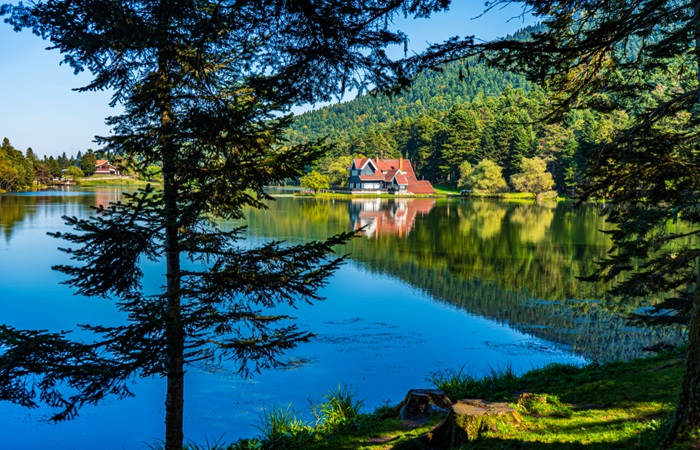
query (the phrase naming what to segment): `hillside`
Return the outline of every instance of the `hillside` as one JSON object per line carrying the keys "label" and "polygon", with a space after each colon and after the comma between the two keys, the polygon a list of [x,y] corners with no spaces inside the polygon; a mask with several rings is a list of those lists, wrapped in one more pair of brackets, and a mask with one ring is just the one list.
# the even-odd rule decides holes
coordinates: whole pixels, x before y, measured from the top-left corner
{"label": "hillside", "polygon": [[[348,168],[353,157],[394,158],[401,156],[410,160],[418,178],[441,184],[447,184],[488,194],[507,190],[528,191],[522,181],[526,165],[536,171],[527,175],[541,178],[546,190],[552,187],[562,193],[575,194],[585,172],[589,151],[609,139],[614,132],[628,122],[629,118],[623,110],[600,113],[587,110],[571,110],[557,122],[541,120],[552,111],[549,94],[526,80],[523,76],[488,67],[484,64],[470,60],[454,62],[443,67],[441,71],[428,71],[418,76],[412,85],[403,92],[392,97],[380,94],[359,96],[353,100],[325,107],[299,115],[289,130],[290,142],[297,143],[327,137],[330,147],[327,156],[308,168],[328,176],[330,187],[347,187]],[[531,27],[514,34],[517,39],[525,39],[538,28]],[[499,186],[489,191],[483,186]]]}
{"label": "hillside", "polygon": [[415,118],[424,114],[447,111],[456,104],[470,102],[478,96],[497,96],[509,88],[529,91],[531,86],[522,76],[489,68],[482,64],[471,64],[468,68],[464,62],[455,62],[444,67],[442,71],[430,71],[419,75],[411,86],[400,94],[392,98],[386,95],[365,94],[352,100],[324,107],[297,116],[289,134],[293,140],[311,139],[327,136],[333,139],[359,135],[379,125],[388,125],[400,119]]}

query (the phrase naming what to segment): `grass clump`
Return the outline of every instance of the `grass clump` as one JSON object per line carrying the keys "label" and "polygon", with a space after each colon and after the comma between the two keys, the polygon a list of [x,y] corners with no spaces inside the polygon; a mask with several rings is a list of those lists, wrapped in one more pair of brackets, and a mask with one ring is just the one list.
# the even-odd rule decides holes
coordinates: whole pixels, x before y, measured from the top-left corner
{"label": "grass clump", "polygon": [[518,389],[519,378],[511,366],[506,366],[501,369],[491,369],[488,373],[481,377],[464,372],[464,366],[458,370],[447,370],[435,372],[429,377],[429,381],[435,386],[446,394],[450,399],[479,398],[492,401],[499,400],[507,400],[511,398],[514,391]]}
{"label": "grass clump", "polygon": [[295,410],[292,405],[263,412],[258,428],[261,433],[261,437],[253,439],[243,439],[230,446],[228,450],[275,449],[292,449],[309,448],[315,443],[336,433],[358,428],[360,420],[368,416],[360,413],[364,403],[357,399],[356,392],[345,385],[339,385],[336,390],[324,395],[325,401],[311,407],[315,422],[305,421]]}
{"label": "grass clump", "polygon": [[359,421],[361,417],[360,411],[364,405],[364,401],[356,399],[356,392],[344,385],[339,385],[336,391],[323,395],[326,401],[311,408],[316,419],[316,427],[327,433],[338,431],[350,427],[355,426]]}

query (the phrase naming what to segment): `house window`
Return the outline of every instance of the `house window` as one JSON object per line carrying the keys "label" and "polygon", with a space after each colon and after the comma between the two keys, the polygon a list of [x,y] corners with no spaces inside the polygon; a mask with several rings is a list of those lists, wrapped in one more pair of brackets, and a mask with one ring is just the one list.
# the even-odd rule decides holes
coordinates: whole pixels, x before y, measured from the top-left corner
{"label": "house window", "polygon": [[358,174],[358,170],[352,170],[351,172],[351,176],[357,176]]}

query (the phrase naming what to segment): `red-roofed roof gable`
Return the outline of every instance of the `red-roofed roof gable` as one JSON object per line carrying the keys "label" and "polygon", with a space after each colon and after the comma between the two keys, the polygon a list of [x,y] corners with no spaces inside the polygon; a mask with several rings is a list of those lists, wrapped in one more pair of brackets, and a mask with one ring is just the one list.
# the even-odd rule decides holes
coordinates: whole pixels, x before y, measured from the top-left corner
{"label": "red-roofed roof gable", "polygon": [[[362,170],[369,161],[370,163],[371,159],[369,158],[354,158],[353,161],[354,167],[359,170]],[[372,164],[376,169],[376,164]]]}

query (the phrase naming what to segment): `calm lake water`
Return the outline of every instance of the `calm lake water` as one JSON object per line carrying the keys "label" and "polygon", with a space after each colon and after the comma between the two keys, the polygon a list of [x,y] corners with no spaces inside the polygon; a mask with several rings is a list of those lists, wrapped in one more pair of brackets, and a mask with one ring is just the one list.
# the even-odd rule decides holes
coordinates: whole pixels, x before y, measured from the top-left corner
{"label": "calm lake water", "polygon": [[[191,365],[187,371],[185,435],[195,442],[229,441],[258,434],[255,425],[264,409],[293,403],[298,411],[307,414],[309,401],[316,402],[342,382],[355,388],[369,410],[387,401],[397,403],[410,388],[429,387],[428,376],[437,370],[462,368],[476,375],[508,365],[520,372],[552,362],[581,363],[591,359],[602,361],[644,356],[643,346],[678,339],[678,330],[651,330],[628,327],[611,306],[598,301],[605,287],[581,283],[574,277],[590,272],[609,244],[600,231],[606,226],[592,207],[576,209],[567,203],[537,205],[449,199],[323,201],[279,196],[268,211],[248,211],[250,243],[271,239],[304,242],[365,225],[364,236],[353,240],[345,250],[352,255],[323,291],[326,301],[287,312],[297,317],[300,328],[318,333],[317,339],[287,354],[289,368],[268,371],[245,381],[236,376],[233,365]],[[56,249],[60,243],[45,233],[66,230],[60,216],[87,216],[93,206],[117,200],[120,189],[74,190],[0,195],[0,298],[1,322],[19,328],[63,330],[85,323],[121,324],[124,319],[110,301],[75,296],[50,266],[67,262],[66,255]],[[101,406],[84,408],[76,420],[55,425],[46,422],[46,409],[31,410],[0,402],[0,430],[5,448],[80,449],[145,449],[163,435],[164,383],[158,379],[143,379],[133,386],[137,397],[124,400],[111,399]],[[149,290],[161,284],[158,263],[144,264]],[[223,223],[226,228],[243,223]]]}

